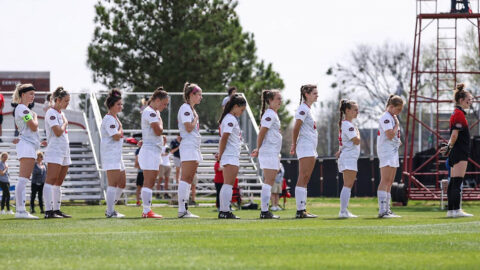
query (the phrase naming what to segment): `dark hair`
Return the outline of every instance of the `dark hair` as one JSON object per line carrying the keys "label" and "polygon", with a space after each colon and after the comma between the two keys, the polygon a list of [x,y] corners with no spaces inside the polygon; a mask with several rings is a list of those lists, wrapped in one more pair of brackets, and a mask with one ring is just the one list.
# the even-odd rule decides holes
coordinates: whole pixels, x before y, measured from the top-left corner
{"label": "dark hair", "polygon": [[148,106],[153,100],[158,99],[163,99],[168,98],[168,93],[164,90],[163,86],[160,86],[154,91],[148,100],[147,102]]}
{"label": "dark hair", "polygon": [[276,89],[272,89],[274,90],[264,90],[262,91],[261,100],[261,111],[260,120],[263,115],[265,111],[266,105],[267,104],[268,104],[273,100],[277,93],[280,93],[280,91]]}
{"label": "dark hair", "polygon": [[113,88],[109,93],[105,101],[105,106],[109,109],[114,106],[116,102],[122,99],[122,95],[121,91],[115,88]]}
{"label": "dark hair", "polygon": [[184,86],[183,92],[184,94],[184,101],[189,104],[190,94],[198,92],[200,90],[201,90],[199,86],[197,84],[193,83],[186,82]]}
{"label": "dark hair", "polygon": [[64,97],[69,95],[69,93],[61,86],[60,86],[53,92],[52,97],[52,99],[55,103],[58,97],[58,99],[63,99]]}
{"label": "dark hair", "polygon": [[50,92],[48,95],[47,93],[46,100],[46,101],[50,102],[51,100],[52,95]]}
{"label": "dark hair", "polygon": [[231,95],[233,91],[237,91],[237,88],[234,86],[230,86],[228,89],[228,95],[230,96]]}
{"label": "dark hair", "polygon": [[304,99],[305,101],[306,99],[305,93],[306,94],[310,94],[313,90],[317,88],[317,86],[312,84],[308,84],[306,85],[302,85],[300,91],[301,89],[300,105]]}
{"label": "dark hair", "polygon": [[341,125],[343,117],[343,116],[346,112],[346,109],[351,109],[352,107],[353,106],[358,104],[356,102],[352,100],[343,99],[340,101],[339,112],[340,110],[339,126],[339,130],[341,130]]}
{"label": "dark hair", "polygon": [[395,107],[403,105],[404,103],[403,99],[400,96],[396,95],[392,95],[394,94],[390,95],[387,101],[386,107],[387,107],[391,105]]}
{"label": "dark hair", "polygon": [[225,106],[222,114],[218,122],[220,125],[226,114],[227,114],[232,110],[235,105],[242,107],[242,106],[246,106],[246,100],[240,95],[236,94],[232,96]]}
{"label": "dark hair", "polygon": [[469,93],[469,92],[464,89],[465,88],[465,84],[461,83],[457,85],[455,90],[454,91],[454,99],[456,104],[458,104],[460,101],[460,99],[465,99]]}

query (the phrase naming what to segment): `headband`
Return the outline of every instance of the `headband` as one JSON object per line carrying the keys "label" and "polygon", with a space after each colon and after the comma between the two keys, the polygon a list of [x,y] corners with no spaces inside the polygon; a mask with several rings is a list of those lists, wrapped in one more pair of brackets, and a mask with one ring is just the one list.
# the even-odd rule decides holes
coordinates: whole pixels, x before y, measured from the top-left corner
{"label": "headband", "polygon": [[30,87],[27,87],[23,89],[19,90],[19,93],[20,95],[27,92],[33,90],[33,91],[37,90],[32,86],[28,86]]}

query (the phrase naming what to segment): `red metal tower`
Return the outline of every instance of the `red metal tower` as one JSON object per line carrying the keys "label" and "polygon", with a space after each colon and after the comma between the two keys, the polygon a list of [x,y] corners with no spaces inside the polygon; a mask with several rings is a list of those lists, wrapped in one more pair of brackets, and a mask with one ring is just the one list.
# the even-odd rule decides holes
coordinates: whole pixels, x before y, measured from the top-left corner
{"label": "red metal tower", "polygon": [[[449,119],[453,109],[452,101],[454,88],[460,78],[480,74],[480,70],[457,70],[458,27],[459,23],[469,22],[475,27],[476,33],[480,34],[480,22],[479,1],[475,0],[468,13],[456,12],[450,12],[449,5],[444,14],[438,12],[439,4],[437,0],[416,0],[417,10],[412,62],[410,88],[405,136],[403,173],[402,180],[407,183],[409,199],[440,200],[440,181],[447,177],[448,173],[442,164],[445,160],[438,151],[440,144],[449,140]],[[416,131],[421,133],[420,126],[430,134],[433,139],[433,146],[436,152],[427,159],[414,163],[415,149],[414,145],[423,142],[415,139]],[[422,36],[432,29],[429,34],[436,39],[435,47],[434,64],[428,68],[422,64],[420,60],[423,56],[425,48],[421,46]],[[430,123],[422,120],[421,113],[416,108],[421,104],[430,104],[432,116]],[[480,200],[480,190],[476,188],[464,188],[463,200]],[[477,160],[470,159],[469,163],[479,170],[468,170],[466,176],[480,174],[480,167]],[[429,80],[431,92],[424,91],[421,84]],[[470,130],[478,125],[480,120],[470,121]],[[456,1],[457,10],[463,9],[462,1]],[[431,181],[424,181],[427,177]],[[450,5],[450,1],[443,0],[446,2]]]}

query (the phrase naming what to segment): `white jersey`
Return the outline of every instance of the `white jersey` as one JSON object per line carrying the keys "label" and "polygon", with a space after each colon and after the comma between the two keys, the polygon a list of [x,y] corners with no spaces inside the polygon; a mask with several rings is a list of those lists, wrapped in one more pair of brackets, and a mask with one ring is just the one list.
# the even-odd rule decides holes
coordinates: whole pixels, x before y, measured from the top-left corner
{"label": "white jersey", "polygon": [[53,131],[53,127],[56,126],[62,127],[64,123],[64,118],[65,116],[63,112],[55,110],[53,107],[47,110],[45,117],[45,127],[47,138],[47,147],[45,152],[56,153],[61,153],[65,155],[69,155],[70,153],[69,145],[68,130],[66,129],[61,135],[57,137]]}
{"label": "white jersey", "polygon": [[115,156],[117,160],[122,154],[123,138],[117,141],[113,140],[113,136],[119,133],[120,127],[120,122],[113,116],[109,114],[106,114],[102,121],[101,128],[101,153],[102,157],[108,158],[110,156]]}
{"label": "white jersey", "polygon": [[280,153],[282,145],[282,136],[280,130],[281,124],[277,113],[273,110],[269,108],[264,113],[261,120],[261,127],[265,127],[269,129],[265,135],[265,136],[261,146],[258,153],[262,153],[266,154],[269,153],[276,154]]}
{"label": "white jersey", "polygon": [[162,154],[161,159],[162,157],[161,165],[164,166],[170,166],[170,154],[166,154],[165,156],[166,151],[165,153],[167,147],[165,145],[162,150]]}
{"label": "white jersey", "polygon": [[299,106],[296,112],[295,119],[299,119],[303,122],[300,129],[297,141],[297,146],[307,146],[316,149],[318,141],[318,135],[315,122],[311,114],[310,108],[307,104],[303,103]]}
{"label": "white jersey", "polygon": [[142,134],[143,146],[152,147],[163,147],[163,139],[161,135],[157,136],[151,126],[151,123],[159,122],[162,123],[161,117],[159,112],[154,110],[151,106],[147,106],[142,112],[141,123]]}
{"label": "white jersey", "polygon": [[395,121],[393,116],[389,112],[385,112],[379,120],[379,127],[377,137],[377,154],[382,156],[397,153],[398,149],[400,145],[400,126],[396,135],[392,140],[388,139],[385,132],[388,130],[393,130],[395,125]]}
{"label": "white jersey", "polygon": [[180,132],[180,136],[182,137],[181,146],[184,147],[190,147],[199,148],[201,141],[201,136],[199,130],[199,123],[197,120],[197,124],[191,132],[187,131],[184,124],[188,122],[188,123],[192,123],[195,117],[192,109],[190,105],[185,102],[180,108],[177,115],[178,125]]}
{"label": "white jersey", "polygon": [[[242,137],[241,130],[236,117],[229,113],[222,119],[220,128],[221,136],[225,133],[230,133],[223,155],[239,157],[240,155],[242,141]],[[182,142],[183,144],[183,139]]]}
{"label": "white jersey", "polygon": [[25,116],[29,115],[29,113],[32,118],[33,117],[31,111],[28,107],[23,104],[18,104],[16,108],[15,109],[15,123],[18,127],[19,135],[20,140],[23,140],[33,144],[36,148],[40,148],[40,139],[38,131],[36,132],[32,131],[28,126],[24,120]]}
{"label": "white jersey", "polygon": [[230,99],[230,96],[228,96],[224,98],[222,102],[222,106],[224,107]]}
{"label": "white jersey", "polygon": [[358,159],[358,158],[360,154],[360,145],[355,145],[352,140],[352,138],[357,137],[358,131],[358,130],[351,121],[344,120],[341,125],[340,138],[339,145],[340,143],[341,151],[340,158],[344,159],[345,158],[349,158]]}

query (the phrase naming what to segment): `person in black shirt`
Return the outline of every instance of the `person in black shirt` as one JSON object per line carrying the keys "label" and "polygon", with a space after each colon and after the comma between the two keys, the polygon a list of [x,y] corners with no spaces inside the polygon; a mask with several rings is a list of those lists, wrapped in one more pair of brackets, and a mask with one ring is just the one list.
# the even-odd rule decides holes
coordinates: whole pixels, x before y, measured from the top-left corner
{"label": "person in black shirt", "polygon": [[170,153],[174,154],[173,155],[173,158],[174,164],[176,171],[175,178],[177,185],[179,182],[180,170],[181,166],[180,153],[179,149],[180,143],[182,139],[180,135],[178,135],[176,139],[172,140],[170,144]]}
{"label": "person in black shirt", "polygon": [[450,119],[450,139],[447,146],[442,147],[441,151],[444,155],[448,155],[449,164],[451,168],[451,176],[447,191],[448,201],[448,206],[447,217],[470,217],[474,215],[466,213],[460,208],[461,194],[461,188],[467,167],[470,147],[470,136],[468,123],[465,116],[466,114],[465,110],[470,108],[473,98],[471,94],[464,90],[464,84],[459,84],[456,89],[454,98],[456,107]]}

